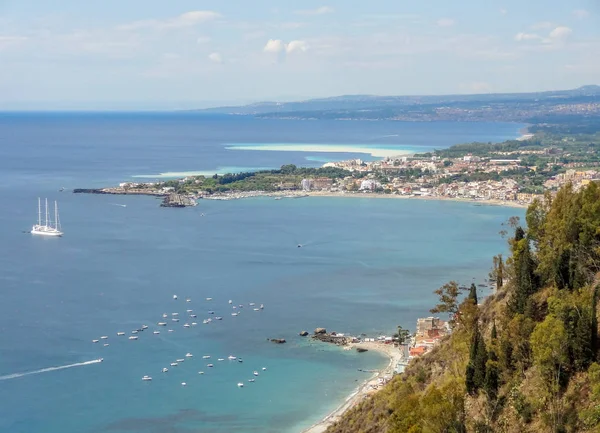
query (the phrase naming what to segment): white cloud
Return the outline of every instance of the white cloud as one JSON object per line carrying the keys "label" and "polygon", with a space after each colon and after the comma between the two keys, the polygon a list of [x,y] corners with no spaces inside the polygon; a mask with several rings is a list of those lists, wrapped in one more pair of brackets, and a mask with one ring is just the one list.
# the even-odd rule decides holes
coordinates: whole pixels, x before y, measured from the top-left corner
{"label": "white cloud", "polygon": [[293,40],[288,43],[285,48],[287,53],[290,54],[294,52],[305,52],[307,51],[309,47],[306,41],[300,40]]}
{"label": "white cloud", "polygon": [[200,36],[202,37],[198,37],[196,41],[198,43],[196,44],[203,45],[209,43],[211,40],[211,38],[206,36]]}
{"label": "white cloud", "polygon": [[578,19],[584,19],[588,17],[589,17],[590,13],[586,10],[581,9],[577,9],[572,12],[573,16]]}
{"label": "white cloud", "polygon": [[333,8],[328,6],[323,6],[315,9],[307,10],[299,10],[295,11],[296,14],[303,15],[322,15],[335,12]]}
{"label": "white cloud", "polygon": [[266,44],[264,48],[263,49],[264,52],[271,53],[280,53],[285,50],[285,45],[282,40],[276,39],[270,39]]}
{"label": "white cloud", "polygon": [[549,37],[552,41],[555,41],[559,42],[564,41],[572,34],[572,30],[568,27],[563,26],[559,26],[550,32]]}
{"label": "white cloud", "polygon": [[150,28],[159,29],[167,29],[193,27],[194,26],[220,17],[219,13],[212,11],[190,11],[175,17],[163,20],[146,20],[136,21],[117,27],[121,30],[134,30]]}
{"label": "white cloud", "polygon": [[514,40],[519,42],[524,41],[543,40],[543,39],[540,35],[532,33],[527,33],[521,32],[516,35],[515,34]]}
{"label": "white cloud", "polygon": [[504,8],[501,8],[499,11],[501,15],[506,15],[508,14],[508,10]]}
{"label": "white cloud", "polygon": [[209,54],[208,58],[211,62],[219,64],[223,63],[223,60],[221,54],[217,52],[212,52],[214,53]]}
{"label": "white cloud", "polygon": [[451,27],[455,25],[455,20],[450,18],[441,18],[435,23],[440,27]]}
{"label": "white cloud", "polygon": [[22,36],[0,36],[0,50],[11,48],[25,42],[29,38]]}

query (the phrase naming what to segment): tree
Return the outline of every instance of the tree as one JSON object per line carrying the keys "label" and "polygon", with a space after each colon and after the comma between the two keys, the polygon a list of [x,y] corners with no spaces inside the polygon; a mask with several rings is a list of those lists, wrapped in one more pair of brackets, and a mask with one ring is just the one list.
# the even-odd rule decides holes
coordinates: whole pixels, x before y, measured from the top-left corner
{"label": "tree", "polygon": [[553,431],[558,432],[562,424],[562,407],[561,394],[562,388],[561,384],[566,374],[566,368],[568,364],[568,337],[563,322],[549,313],[544,321],[536,325],[530,339],[534,363],[537,367],[542,379],[545,389],[549,395],[550,423]]}
{"label": "tree", "polygon": [[458,299],[461,290],[457,282],[453,281],[445,284],[433,292],[438,295],[440,303],[430,310],[431,313],[448,313],[450,316],[450,322],[452,326],[455,322],[455,316],[459,311]]}
{"label": "tree", "polygon": [[475,284],[473,282],[470,287],[468,298],[469,299],[473,301],[475,305],[478,305],[477,288]]}
{"label": "tree", "polygon": [[500,290],[503,286],[504,280],[504,266],[502,256],[502,254],[497,254],[499,255],[493,257],[493,267],[490,273],[490,279],[494,280],[496,284],[496,288]]}
{"label": "tree", "polygon": [[488,350],[488,359],[486,363],[486,371],[484,383],[484,389],[490,401],[494,401],[497,397],[499,382],[499,368],[498,357],[496,353],[498,344],[497,337],[497,330],[494,320],[491,332],[491,341]]}
{"label": "tree", "polygon": [[397,328],[397,332],[394,336],[394,337],[398,342],[398,344],[403,345],[406,341],[410,334],[411,333],[407,330],[403,329],[402,325],[398,325]]}

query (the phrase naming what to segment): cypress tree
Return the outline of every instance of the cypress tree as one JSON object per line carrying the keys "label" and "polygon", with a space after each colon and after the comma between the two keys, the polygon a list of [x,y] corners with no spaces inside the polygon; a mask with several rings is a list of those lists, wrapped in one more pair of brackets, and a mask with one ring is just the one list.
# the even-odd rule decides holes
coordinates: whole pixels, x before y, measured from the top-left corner
{"label": "cypress tree", "polygon": [[488,353],[488,359],[486,365],[486,370],[484,384],[484,388],[489,400],[495,400],[497,396],[499,384],[499,378],[498,357],[496,353],[497,347],[497,330],[494,320],[491,333],[491,342]]}
{"label": "cypress tree", "polygon": [[496,288],[500,290],[503,286],[503,273],[504,269],[503,268],[503,263],[502,256],[500,253],[498,256],[498,264],[496,272]]}
{"label": "cypress tree", "polygon": [[472,395],[476,392],[477,388],[474,381],[474,368],[473,363],[469,362],[466,369],[465,378],[466,389],[469,394]]}
{"label": "cypress tree", "polygon": [[491,333],[492,342],[493,342],[494,344],[497,339],[497,329],[495,324],[495,320],[494,319],[492,328]]}
{"label": "cypress tree", "polygon": [[483,388],[485,381],[486,369],[486,365],[488,358],[488,356],[484,340],[480,333],[478,333],[476,355],[474,362],[474,381],[477,388]]}
{"label": "cypress tree", "polygon": [[478,305],[477,289],[475,284],[473,283],[472,282],[470,289],[468,297],[468,299],[470,299],[474,301],[474,305]]}

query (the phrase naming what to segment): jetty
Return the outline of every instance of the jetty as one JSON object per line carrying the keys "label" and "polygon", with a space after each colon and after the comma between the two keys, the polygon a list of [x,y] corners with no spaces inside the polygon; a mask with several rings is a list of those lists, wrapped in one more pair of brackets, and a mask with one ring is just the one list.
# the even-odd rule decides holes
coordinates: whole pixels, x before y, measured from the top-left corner
{"label": "jetty", "polygon": [[192,197],[184,195],[178,194],[168,194],[163,200],[160,206],[163,207],[179,207],[177,208],[183,207],[196,206],[197,204],[196,200]]}

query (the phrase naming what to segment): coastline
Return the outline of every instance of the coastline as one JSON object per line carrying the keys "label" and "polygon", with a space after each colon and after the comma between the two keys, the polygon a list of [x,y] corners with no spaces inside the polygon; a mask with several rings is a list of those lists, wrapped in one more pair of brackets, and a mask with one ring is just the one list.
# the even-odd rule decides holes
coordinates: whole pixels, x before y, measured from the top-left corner
{"label": "coastline", "polygon": [[375,342],[365,342],[361,343],[349,343],[343,350],[352,350],[358,348],[362,348],[380,353],[389,357],[389,362],[387,366],[379,370],[372,376],[364,382],[343,401],[342,404],[327,415],[319,422],[302,431],[302,433],[324,433],[328,427],[340,419],[344,413],[369,396],[379,391],[379,379],[385,376],[392,376],[398,363],[404,359],[402,353],[398,348],[393,346]]}

